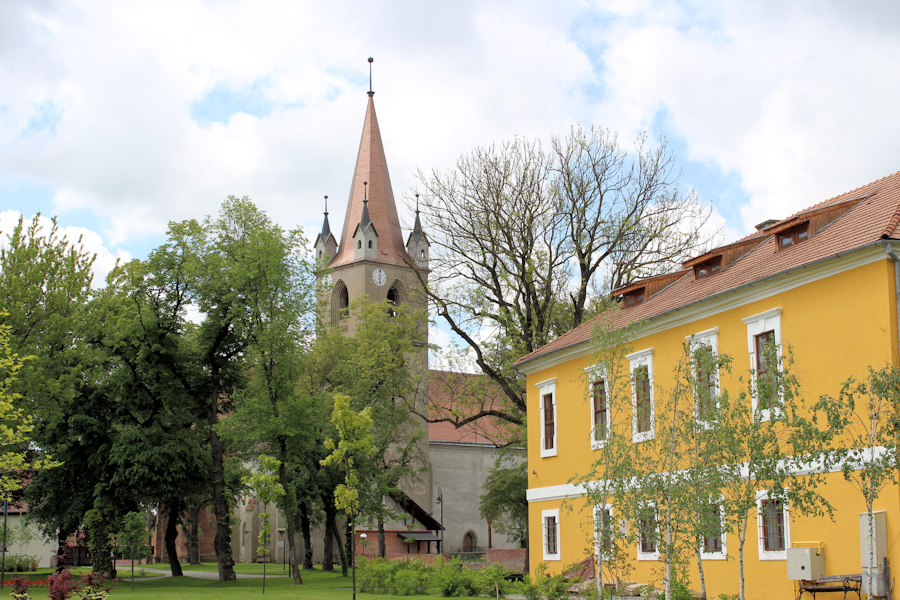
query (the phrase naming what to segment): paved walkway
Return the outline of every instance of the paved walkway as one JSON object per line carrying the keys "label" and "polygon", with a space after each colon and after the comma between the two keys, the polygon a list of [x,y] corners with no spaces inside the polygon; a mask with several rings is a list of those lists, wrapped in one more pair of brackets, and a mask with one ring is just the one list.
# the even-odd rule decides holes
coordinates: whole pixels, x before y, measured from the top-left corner
{"label": "paved walkway", "polygon": [[[196,571],[192,571],[185,569],[183,571],[184,576],[208,580],[218,580],[218,572]],[[163,574],[165,576],[171,576],[171,570],[167,568],[152,568],[145,566],[141,566],[141,569],[147,572]],[[237,578],[242,579],[262,579],[263,575],[259,574],[237,574]],[[289,575],[280,573],[276,572],[266,574],[266,578],[277,577],[286,577]],[[123,573],[120,568],[120,575]],[[129,571],[129,579],[130,577],[130,569]],[[139,577],[134,578],[139,580]]]}

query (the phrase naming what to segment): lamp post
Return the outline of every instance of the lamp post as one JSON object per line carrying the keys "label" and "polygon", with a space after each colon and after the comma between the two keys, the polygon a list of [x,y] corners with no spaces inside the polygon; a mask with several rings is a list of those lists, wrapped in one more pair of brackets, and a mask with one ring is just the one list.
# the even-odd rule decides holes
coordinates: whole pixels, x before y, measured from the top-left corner
{"label": "lamp post", "polygon": [[365,533],[361,533],[360,535],[361,543],[363,547],[363,553],[364,559],[366,556],[366,550],[368,542],[367,541],[367,534]]}
{"label": "lamp post", "polygon": [[280,528],[278,532],[279,536],[279,542],[281,546],[282,551],[283,565],[283,575],[286,570],[285,566],[286,562],[286,555],[284,542],[284,538],[285,530]]}
{"label": "lamp post", "polygon": [[7,550],[6,546],[7,538],[7,527],[8,505],[8,495],[4,497],[3,513],[4,517],[3,526],[2,555],[2,567],[0,567],[0,589],[4,589],[6,572],[5,569],[5,559]]}
{"label": "lamp post", "polygon": [[438,494],[435,503],[440,505],[440,546],[439,551],[442,556],[444,553],[444,545],[443,547],[444,539],[443,509],[444,503],[442,493],[442,489],[440,486],[438,489]]}

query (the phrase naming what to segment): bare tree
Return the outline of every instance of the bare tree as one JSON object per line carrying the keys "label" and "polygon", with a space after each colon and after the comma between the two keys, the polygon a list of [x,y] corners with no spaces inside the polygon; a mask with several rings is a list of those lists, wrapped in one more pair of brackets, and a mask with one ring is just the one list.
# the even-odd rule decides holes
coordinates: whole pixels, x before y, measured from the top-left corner
{"label": "bare tree", "polygon": [[439,418],[459,426],[489,415],[517,424],[524,424],[525,396],[522,381],[510,365],[601,310],[610,290],[668,269],[706,249],[715,234],[706,227],[711,208],[700,203],[694,192],[682,193],[678,187],[679,172],[664,140],[653,146],[641,135],[631,153],[621,147],[615,134],[603,129],[573,127],[565,137],[554,137],[547,152],[539,142],[520,138],[473,150],[459,158],[454,170],[418,174],[426,193],[421,198],[421,213],[432,244],[432,270],[428,287],[429,300],[449,326],[463,341],[476,364],[504,392],[507,401],[483,406],[477,400],[449,415],[445,410]]}

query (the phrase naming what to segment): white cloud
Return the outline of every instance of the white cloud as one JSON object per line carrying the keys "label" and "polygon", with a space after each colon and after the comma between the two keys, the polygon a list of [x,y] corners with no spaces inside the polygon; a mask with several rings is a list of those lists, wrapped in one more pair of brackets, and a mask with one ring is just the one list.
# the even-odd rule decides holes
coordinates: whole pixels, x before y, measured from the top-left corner
{"label": "white cloud", "polygon": [[900,58],[900,8],[896,3],[872,2],[851,5],[839,2],[746,2],[720,3],[653,3],[654,11],[636,14],[624,11],[607,25],[604,59],[607,94],[597,114],[612,115],[615,129],[630,131],[652,127],[660,114],[666,115],[664,126],[685,140],[690,159],[717,166],[722,172],[737,172],[751,202],[741,208],[744,233],[765,218],[779,218],[897,170],[900,145],[894,99],[900,91],[900,79],[891,76]]}

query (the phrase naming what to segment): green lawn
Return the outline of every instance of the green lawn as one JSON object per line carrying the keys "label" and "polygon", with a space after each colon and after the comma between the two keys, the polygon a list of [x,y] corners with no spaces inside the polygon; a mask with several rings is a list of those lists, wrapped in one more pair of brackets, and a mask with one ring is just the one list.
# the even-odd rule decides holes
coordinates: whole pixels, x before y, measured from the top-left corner
{"label": "green lawn", "polygon": [[[279,577],[266,580],[266,592],[262,593],[262,579],[248,579],[225,583],[214,580],[202,580],[189,577],[173,578],[168,577],[135,581],[135,591],[130,590],[131,583],[124,570],[120,570],[120,579],[110,597],[131,600],[158,600],[162,598],[177,600],[225,600],[257,597],[270,600],[303,598],[303,600],[348,600],[352,599],[351,578],[341,576],[339,570],[335,573],[326,573],[319,570],[302,571],[303,585],[296,588],[289,577]],[[357,592],[359,600],[398,600],[398,596],[378,594],[366,594]],[[236,564],[237,573],[254,573],[257,566],[261,572],[262,564]],[[31,588],[32,596],[35,600],[47,598],[46,587]],[[48,575],[29,573],[31,579],[43,579]],[[200,565],[201,570],[215,570],[215,565]],[[8,588],[0,593],[0,599],[8,595]],[[416,598],[439,598],[438,594]],[[159,566],[165,569],[165,565],[150,565],[150,567]]]}
{"label": "green lawn", "polygon": [[[234,566],[235,572],[239,574],[248,574],[263,575],[263,563],[236,563]],[[193,571],[216,572],[218,571],[217,563],[202,563],[198,565],[191,565],[182,563],[182,569],[185,571]],[[265,565],[267,575],[286,575],[287,571],[283,571],[282,564],[269,563]],[[168,564],[155,564],[148,567],[151,568],[157,568],[168,569]]]}

